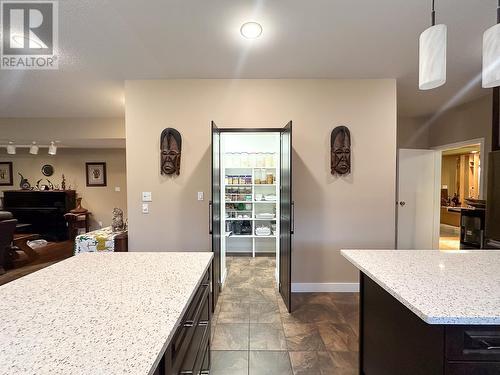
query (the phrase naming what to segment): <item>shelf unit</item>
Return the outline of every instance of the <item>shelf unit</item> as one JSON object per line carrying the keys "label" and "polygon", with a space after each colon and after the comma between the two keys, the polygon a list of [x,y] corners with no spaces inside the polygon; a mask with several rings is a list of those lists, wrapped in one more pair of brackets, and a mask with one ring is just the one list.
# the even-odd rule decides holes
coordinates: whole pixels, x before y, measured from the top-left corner
{"label": "shelf unit", "polygon": [[[222,200],[224,204],[222,206],[222,213],[223,221],[222,226],[223,236],[225,243],[225,251],[230,253],[239,252],[251,253],[254,258],[258,252],[271,252],[275,253],[279,247],[279,222],[277,219],[279,215],[279,170],[276,166],[272,167],[258,167],[254,166],[244,167],[226,167],[224,166],[222,170]],[[275,178],[275,183],[271,184],[255,184],[256,172],[262,173],[263,169],[266,173],[272,173]],[[232,223],[245,222],[249,222],[251,229],[251,234],[235,234],[232,228]],[[240,184],[226,183],[225,176],[251,176],[251,183]],[[276,224],[276,229],[275,234],[267,235],[256,235],[255,230],[259,224],[271,227],[271,224]],[[247,188],[242,192],[233,194],[243,195],[250,198],[247,200],[236,200],[228,199],[229,195],[228,191],[237,188]],[[256,200],[256,194],[269,195],[276,195],[276,200],[272,201],[260,200]],[[256,215],[260,213],[274,213],[274,218],[257,218]],[[231,204],[238,205],[247,205],[242,209],[229,209]],[[277,154],[274,155],[275,165],[278,165]],[[234,214],[238,216],[233,218],[228,216]],[[238,217],[245,215],[249,217]]]}

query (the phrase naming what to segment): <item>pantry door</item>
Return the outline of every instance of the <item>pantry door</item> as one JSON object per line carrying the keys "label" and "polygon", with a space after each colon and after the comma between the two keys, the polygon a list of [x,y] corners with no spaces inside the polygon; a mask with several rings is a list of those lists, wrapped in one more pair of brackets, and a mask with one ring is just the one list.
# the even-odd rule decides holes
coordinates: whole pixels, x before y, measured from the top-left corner
{"label": "pantry door", "polygon": [[279,281],[279,290],[282,297],[289,312],[291,312],[291,265],[292,237],[294,229],[294,203],[292,199],[292,123],[291,121],[281,130],[280,141],[280,226]]}
{"label": "pantry door", "polygon": [[213,300],[212,307],[214,312],[218,299],[221,286],[221,212],[221,165],[220,134],[220,130],[213,121],[211,125],[212,143],[211,150],[212,148],[212,193],[211,200],[209,204],[209,211],[210,219],[209,231],[211,235],[211,245],[214,255],[212,269]]}

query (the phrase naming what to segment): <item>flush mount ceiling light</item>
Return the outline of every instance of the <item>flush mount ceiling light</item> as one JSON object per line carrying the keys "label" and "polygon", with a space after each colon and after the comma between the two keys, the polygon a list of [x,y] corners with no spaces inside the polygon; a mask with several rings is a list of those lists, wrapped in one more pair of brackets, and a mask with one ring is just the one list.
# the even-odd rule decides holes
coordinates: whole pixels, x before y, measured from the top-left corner
{"label": "flush mount ceiling light", "polygon": [[483,58],[482,81],[483,88],[492,88],[500,85],[500,0],[499,0],[497,7],[497,24],[485,31],[483,35]]}
{"label": "flush mount ceiling light", "polygon": [[419,86],[420,90],[430,90],[442,86],[446,81],[446,66],[447,32],[447,26],[443,24],[435,25],[435,7],[434,0],[432,0],[431,26],[420,35],[419,46]]}
{"label": "flush mount ceiling light", "polygon": [[39,148],[36,144],[36,142],[32,142],[32,145],[30,146],[29,153],[33,155],[37,155],[38,154]]}
{"label": "flush mount ceiling light", "polygon": [[240,31],[242,36],[248,39],[255,39],[261,36],[263,30],[261,25],[259,23],[255,22],[246,22],[241,26]]}
{"label": "flush mount ceiling light", "polygon": [[48,154],[51,155],[56,155],[57,151],[57,147],[53,141],[50,144],[48,151]]}
{"label": "flush mount ceiling light", "polygon": [[14,142],[9,142],[9,143],[6,148],[7,148],[7,152],[9,155],[13,155],[16,154],[16,146],[12,143]]}

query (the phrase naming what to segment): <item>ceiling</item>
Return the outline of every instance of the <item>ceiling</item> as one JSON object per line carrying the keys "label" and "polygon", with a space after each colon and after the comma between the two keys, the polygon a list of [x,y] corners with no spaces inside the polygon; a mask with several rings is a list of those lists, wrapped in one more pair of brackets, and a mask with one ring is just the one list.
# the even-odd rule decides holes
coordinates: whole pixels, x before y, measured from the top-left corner
{"label": "ceiling", "polygon": [[[448,25],[448,80],[445,86],[431,91],[419,92],[417,88],[418,70],[418,36],[430,23],[430,0],[259,0],[149,0],[145,2],[117,0],[59,0],[59,19],[60,69],[56,71],[0,71],[0,117],[120,117],[124,115],[124,81],[128,79],[195,78],[398,78],[398,109],[401,116],[429,115],[447,106],[458,104],[487,93],[480,86],[482,32],[496,22],[496,0],[436,0],[437,21]],[[249,20],[259,21],[264,29],[263,37],[254,41],[244,40],[239,33],[240,24]]]}
{"label": "ceiling", "polygon": [[480,152],[480,144],[475,145],[467,146],[443,151],[442,154],[444,156],[465,155],[465,154],[478,153]]}

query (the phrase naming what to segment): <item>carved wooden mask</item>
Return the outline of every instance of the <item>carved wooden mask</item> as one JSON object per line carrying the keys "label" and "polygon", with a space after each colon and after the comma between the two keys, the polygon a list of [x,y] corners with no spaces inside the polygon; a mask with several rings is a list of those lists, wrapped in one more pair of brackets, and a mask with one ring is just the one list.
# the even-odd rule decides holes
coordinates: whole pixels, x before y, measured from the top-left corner
{"label": "carved wooden mask", "polygon": [[334,129],[331,134],[331,173],[334,175],[348,175],[351,171],[351,139],[350,132],[348,128],[344,126],[339,126]]}
{"label": "carved wooden mask", "polygon": [[174,174],[179,175],[180,171],[181,154],[182,142],[181,134],[175,129],[171,128],[167,128],[162,131],[161,136],[160,142],[161,154],[161,174],[172,175]]}

